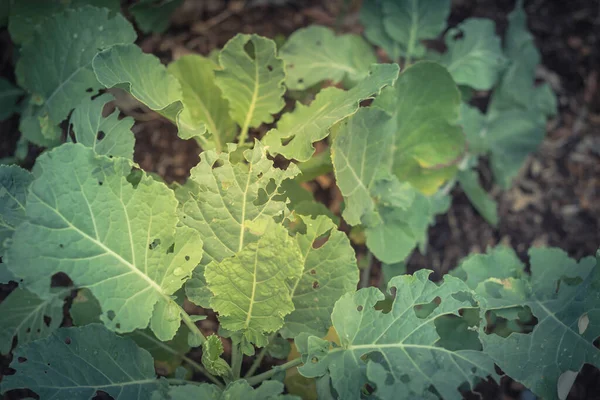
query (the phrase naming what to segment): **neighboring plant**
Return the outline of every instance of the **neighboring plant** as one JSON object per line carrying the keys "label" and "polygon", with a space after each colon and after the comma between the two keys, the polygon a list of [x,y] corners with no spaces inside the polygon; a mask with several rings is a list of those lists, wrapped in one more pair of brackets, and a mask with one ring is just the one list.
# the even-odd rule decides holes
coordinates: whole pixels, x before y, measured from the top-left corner
{"label": "neighboring plant", "polygon": [[[391,44],[376,42],[407,65],[416,57],[437,58],[401,68],[395,63],[378,64],[373,51],[358,35],[336,35],[325,27],[311,27],[295,32],[279,51],[272,40],[255,35],[236,35],[219,51],[217,61],[197,55],[187,55],[165,66],[135,45],[135,30],[119,13],[73,1],[69,7],[62,2],[52,18],[31,17],[38,25],[30,39],[22,42],[16,81],[28,94],[19,126],[26,140],[50,148],[39,157],[30,173],[16,166],[0,166],[1,281],[19,284],[0,305],[0,353],[13,352],[13,374],[3,377],[0,391],[28,388],[42,398],[91,399],[100,391],[117,399],[358,398],[458,398],[483,380],[500,378],[495,366],[545,399],[563,398],[584,363],[600,366],[600,351],[593,345],[600,332],[596,318],[600,308],[599,271],[592,256],[577,262],[558,249],[531,249],[529,272],[511,249],[501,247],[468,258],[438,284],[429,280],[430,270],[388,278],[386,291],[371,287],[356,290],[359,279],[356,256],[348,236],[338,228],[339,220],[298,183],[332,166],[346,205],[341,215],[377,258],[389,264],[401,262],[417,244],[425,245],[427,228],[434,216],[449,207],[449,195],[438,187],[473,172],[456,167],[490,151],[496,177],[513,177],[503,166],[510,149],[469,129],[484,129],[513,111],[509,83],[519,73],[503,74],[486,115],[462,103],[458,83],[491,89],[505,67],[475,64],[472,69],[484,71],[471,80],[455,63],[469,62],[468,31],[490,32],[485,22],[465,22],[463,41],[448,42],[449,54],[429,56],[419,40],[435,36],[432,27],[415,26],[407,43],[402,33],[366,21],[368,38],[384,37]],[[168,184],[133,163],[133,118],[105,112],[115,90],[123,90],[177,126],[180,138],[196,140],[204,150],[185,184]],[[190,314],[189,301],[218,314],[219,334],[205,335],[196,323],[207,316]],[[365,3],[365,15],[402,18],[404,2]],[[288,361],[258,374],[265,356]],[[531,40],[507,44],[507,53],[529,50]],[[344,87],[325,87],[310,101],[310,91],[327,79]],[[331,151],[315,155],[314,143],[328,138]],[[283,100],[287,90],[300,99],[289,112]],[[421,23],[447,16],[441,8],[435,7]],[[186,356],[191,348],[202,348],[201,364]],[[65,306],[73,326],[61,328]],[[270,128],[259,141],[255,129],[268,124]],[[253,356],[251,367],[243,369],[244,356]],[[369,286],[368,266],[360,286]],[[222,358],[231,340],[231,360]],[[535,108],[533,125],[544,119]],[[203,375],[202,382],[192,381],[194,371]],[[66,135],[59,125],[68,120]]]}

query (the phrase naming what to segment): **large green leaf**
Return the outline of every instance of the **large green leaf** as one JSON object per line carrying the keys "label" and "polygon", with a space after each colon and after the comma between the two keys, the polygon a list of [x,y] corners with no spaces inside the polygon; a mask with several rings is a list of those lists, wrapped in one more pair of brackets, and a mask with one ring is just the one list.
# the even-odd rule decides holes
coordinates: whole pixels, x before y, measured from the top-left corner
{"label": "large green leaf", "polygon": [[[86,98],[76,107],[71,116],[70,121],[70,129],[73,133],[75,141],[91,148],[96,154],[117,157],[121,157],[133,160],[133,155],[135,140],[133,133],[131,129],[134,123],[133,118],[129,117],[119,119],[118,111],[114,111],[106,117],[103,116],[104,106],[114,99],[110,94],[104,94],[94,99]],[[68,140],[71,141],[70,135]]]}
{"label": "large green leaf", "polygon": [[6,256],[8,267],[14,275],[24,280],[24,286],[45,299],[51,296],[50,277],[59,271],[68,274],[76,286],[89,288],[101,304],[103,312],[101,319],[110,328],[119,332],[128,332],[150,326],[159,339],[168,340],[174,336],[180,323],[179,308],[170,297],[180,288],[202,256],[201,241],[198,233],[186,227],[177,227],[176,200],[172,191],[147,175],[141,175],[135,187],[127,179],[131,169],[129,160],[96,155],[91,149],[79,144],[65,144],[39,157],[34,170],[36,178],[30,187],[26,209],[28,220],[18,226]]}
{"label": "large green leaf", "polygon": [[171,14],[182,4],[183,0],[140,0],[138,3],[133,5],[129,10],[132,15],[135,19],[138,26],[144,33],[163,33],[168,27],[170,20]]}
{"label": "large green leaf", "polygon": [[325,80],[330,80],[335,83],[344,81],[347,85],[352,86],[367,76],[370,65],[376,63],[377,59],[372,49],[360,36],[348,34],[336,36],[334,32],[329,28],[321,26],[312,26],[295,31],[280,50],[280,57],[285,61],[287,74],[285,83],[289,90],[303,90]]}
{"label": "large green leaf", "polygon": [[[514,332],[505,338],[498,335],[485,333],[487,327],[482,326],[480,335],[486,352],[507,375],[520,382],[544,399],[558,399],[557,385],[561,374],[567,371],[578,372],[585,362],[600,368],[600,351],[593,343],[600,335],[600,324],[596,323],[600,312],[600,291],[592,278],[597,268],[594,257],[585,258],[578,263],[560,249],[530,249],[531,278],[523,272],[523,264],[512,262],[514,272],[496,268],[497,264],[489,265],[472,261],[469,269],[465,268],[468,279],[478,283],[476,290],[481,307],[482,316],[488,311],[501,312],[511,308],[528,307],[537,319],[537,324],[531,333]],[[589,324],[581,324],[581,318],[588,318]]]}
{"label": "large green leaf", "polygon": [[495,35],[495,25],[492,20],[474,18],[466,20],[446,33],[445,41],[448,51],[441,57],[441,63],[445,65],[457,84],[466,85],[478,90],[489,90],[497,81],[501,72],[505,68],[506,61],[502,53],[499,37]]}
{"label": "large green leaf", "polygon": [[266,334],[280,329],[283,325],[285,316],[294,310],[291,289],[301,277],[303,270],[302,256],[298,245],[283,226],[270,220],[246,224],[254,235],[258,236],[258,240],[247,245],[233,256],[219,261],[213,261],[207,265],[204,273],[208,287],[214,296],[210,300],[211,308],[218,312],[221,327],[232,332],[241,332],[246,343],[252,343],[263,348],[268,342]]}
{"label": "large green leaf", "polygon": [[219,54],[219,60],[222,70],[215,71],[216,79],[216,84],[220,87],[224,97],[229,101],[231,118],[241,126],[243,137],[247,134],[249,128],[256,127],[263,123],[273,123],[273,115],[280,111],[285,104],[283,98],[285,90],[283,83],[285,76],[284,62],[277,55],[275,41],[256,35],[238,34],[226,44]]}
{"label": "large green leaf", "polygon": [[253,149],[245,151],[244,156],[248,164],[231,160],[236,150],[236,146],[230,144],[228,153],[224,152],[220,154],[213,151],[202,152],[200,163],[192,169],[189,190],[193,198],[183,204],[180,218],[183,224],[199,232],[204,243],[204,254],[200,267],[195,270],[193,278],[186,284],[186,292],[191,301],[207,307],[210,294],[205,285],[203,275],[203,267],[213,260],[218,262],[237,253],[249,243],[255,242],[259,237],[248,228],[248,223],[275,217],[282,218],[288,213],[285,201],[274,200],[282,182],[297,175],[299,171],[292,163],[286,171],[274,167],[272,161],[267,158],[266,150],[258,140]]}
{"label": "large green leaf", "polygon": [[386,0],[364,0],[360,10],[360,20],[364,27],[364,35],[371,43],[384,49],[392,61],[398,61],[401,51],[399,44],[394,41],[389,35],[384,28],[384,15],[382,3]]}
{"label": "large green leaf", "polygon": [[[208,134],[205,140],[199,140],[205,150],[213,148],[221,152],[225,147],[226,143],[233,142],[237,132],[237,126],[229,115],[229,103],[222,95],[220,88],[216,85],[215,72],[219,67],[211,59],[196,55],[186,55],[168,65],[168,71],[178,79],[182,88],[184,109],[182,113],[182,118],[192,121],[199,126],[203,123]],[[186,113],[190,116],[183,117]]]}
{"label": "large green leaf", "polygon": [[23,90],[13,85],[8,81],[6,79],[0,78],[0,120],[6,119],[19,110],[18,106],[16,104],[19,98],[23,96],[24,92]]}
{"label": "large green leaf", "polygon": [[425,53],[425,48],[421,42],[424,39],[435,39],[444,29],[450,10],[451,3],[450,0],[383,0],[382,4],[383,8],[383,23],[386,33],[399,45],[401,54],[405,59],[409,60],[416,57],[422,57]]}
{"label": "large green leaf", "polygon": [[[410,276],[405,275],[392,278],[389,288],[395,288],[394,300],[390,311],[383,313],[374,307],[386,297],[376,288],[364,288],[353,294],[347,293],[336,304],[331,318],[340,340],[340,346],[329,349],[329,343],[314,336],[303,335],[295,340],[306,362],[299,370],[306,377],[315,377],[330,372],[332,384],[341,399],[360,399],[361,388],[369,381],[375,389],[374,396],[381,399],[400,398],[404,399],[423,398],[434,398],[435,391],[446,399],[462,399],[461,395],[457,388],[463,384],[472,389],[480,377],[495,375],[493,362],[482,351],[463,349],[448,349],[441,346],[435,322],[440,316],[457,315],[460,309],[472,307],[474,303],[468,287],[459,279],[447,276],[439,286],[428,280],[429,271],[421,270]],[[416,314],[421,304],[429,307],[429,312]]]}
{"label": "large green leaf", "polygon": [[366,77],[350,90],[345,91],[332,87],[322,90],[308,107],[298,102],[294,111],[285,115],[278,121],[277,128],[271,129],[262,140],[268,148],[270,154],[280,154],[289,159],[294,159],[300,161],[307,161],[314,153],[313,143],[326,137],[331,126],[358,111],[360,101],[370,98],[379,93],[384,86],[392,85],[397,78],[398,70],[398,64],[377,64],[371,66]]}
{"label": "large green leaf", "polygon": [[[300,400],[297,396],[280,394],[284,391],[284,384],[278,381],[272,380],[263,382],[258,388],[254,388],[248,384],[245,380],[239,380],[230,384],[223,391],[214,385],[207,384],[176,386],[171,386],[168,393],[167,400],[195,400],[199,399],[206,400],[230,400],[235,399],[256,400]],[[155,392],[151,400],[164,400],[165,398],[161,392]]]}
{"label": "large green leaf", "polygon": [[144,399],[150,398],[152,392],[159,390],[166,390],[166,381],[156,379],[152,357],[148,352],[138,347],[132,340],[120,337],[98,324],[92,324],[83,327],[63,328],[56,331],[49,337],[21,346],[16,349],[11,367],[16,370],[16,374],[3,377],[1,388],[2,392],[14,389],[27,388],[33,391],[42,399],[58,398],[67,399],[93,399],[98,391],[103,391],[117,400]]}
{"label": "large green leaf", "polygon": [[12,347],[13,337],[17,337],[19,346],[48,336],[62,324],[64,298],[70,294],[70,289],[55,290],[47,299],[43,300],[34,294],[22,288],[15,288],[0,304],[0,354],[8,354]]}
{"label": "large green leaf", "polygon": [[299,216],[306,227],[306,232],[296,234],[295,239],[302,255],[303,273],[301,277],[291,289],[294,311],[285,317],[285,324],[281,332],[283,338],[292,338],[303,332],[309,333],[316,336],[325,336],[331,324],[330,316],[335,303],[342,295],[355,289],[358,282],[358,271],[354,251],[346,235],[338,230],[334,223],[327,216],[319,216],[314,218]]}
{"label": "large green leaf", "polygon": [[24,44],[16,68],[17,79],[20,86],[32,93],[32,102],[40,107],[34,112],[37,118],[49,118],[48,125],[55,126],[68,117],[69,112],[85,98],[102,88],[92,69],[92,60],[99,50],[121,43],[132,43],[136,38],[135,31],[123,16],[111,12],[107,9],[101,9],[87,6],[73,10],[67,10],[43,21],[30,40]]}

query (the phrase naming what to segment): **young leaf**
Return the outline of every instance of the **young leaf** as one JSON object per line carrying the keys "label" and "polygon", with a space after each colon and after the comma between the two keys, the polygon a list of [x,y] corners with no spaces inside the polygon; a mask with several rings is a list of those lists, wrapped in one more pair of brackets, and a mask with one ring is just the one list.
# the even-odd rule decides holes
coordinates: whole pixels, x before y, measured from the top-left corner
{"label": "young leaf", "polygon": [[56,331],[49,337],[16,348],[11,368],[16,370],[16,374],[3,377],[1,388],[3,393],[9,390],[27,388],[33,391],[41,398],[92,399],[98,391],[103,391],[117,400],[148,399],[155,390],[166,390],[166,381],[156,379],[152,357],[148,352],[140,348],[130,339],[120,337],[98,324],[92,324],[83,327],[63,328]]}
{"label": "young leaf", "polygon": [[357,111],[361,101],[370,98],[374,95],[379,93],[384,86],[392,85],[397,77],[399,68],[397,64],[377,64],[371,66],[366,77],[350,90],[345,91],[332,87],[322,90],[308,107],[296,102],[296,108],[293,112],[286,114],[278,121],[277,128],[271,129],[263,139],[263,143],[267,146],[270,154],[280,154],[288,159],[294,159],[300,161],[307,161],[314,153],[313,143],[323,139],[328,135],[330,127]]}
{"label": "young leaf", "polygon": [[[313,336],[304,335],[295,340],[307,362],[298,370],[307,377],[320,376],[329,371],[333,385],[340,397],[346,399],[359,398],[361,389],[369,381],[376,387],[374,395],[380,398],[414,398],[431,397],[433,388],[447,399],[462,399],[461,395],[457,388],[464,383],[472,389],[480,377],[495,375],[493,362],[483,352],[472,350],[449,350],[441,346],[434,321],[440,316],[457,314],[461,308],[470,308],[474,304],[468,287],[459,279],[447,276],[439,286],[427,279],[431,271],[421,270],[410,276],[406,275],[393,278],[389,286],[396,289],[394,301],[389,312],[383,313],[375,309],[376,304],[386,297],[376,288],[362,289],[354,294],[348,293],[337,302],[332,313],[333,324],[340,338],[341,346],[329,350],[329,343]],[[417,315],[419,305],[432,305],[429,313]]]}
{"label": "young leaf", "polygon": [[509,277],[505,272],[473,263],[467,277],[475,282],[480,281],[477,287],[477,296],[480,302],[482,315],[489,311],[500,311],[515,307],[528,307],[537,319],[537,324],[531,333],[514,332],[505,338],[493,333],[486,333],[486,327],[481,327],[480,335],[485,351],[506,374],[525,385],[537,395],[549,399],[558,399],[557,386],[560,375],[566,371],[579,371],[585,362],[600,368],[600,352],[593,343],[600,334],[600,325],[594,322],[581,329],[579,322],[583,315],[596,316],[600,307],[600,293],[591,278],[598,267],[593,257],[584,258],[578,263],[560,249],[533,249],[529,252],[531,264],[531,278],[519,269]]}
{"label": "young leaf", "polygon": [[87,6],[74,10],[69,10],[44,20],[31,39],[24,43],[16,69],[17,79],[20,86],[32,93],[32,100],[39,108],[34,115],[40,118],[49,118],[48,125],[56,126],[68,116],[69,112],[85,98],[102,88],[96,78],[92,69],[92,60],[98,51],[119,43],[133,43],[136,38],[135,31],[123,16],[111,12],[107,9],[101,9]]}
{"label": "young leaf", "polygon": [[44,300],[32,293],[22,288],[15,288],[0,304],[0,354],[8,354],[12,348],[13,336],[18,338],[17,344],[20,346],[38,339],[46,337],[58,328],[62,324],[64,298],[68,296],[72,289],[63,289],[54,291],[51,296]]}
{"label": "young leaf", "polygon": [[219,54],[219,60],[222,70],[215,71],[216,79],[216,84],[220,87],[224,97],[229,101],[231,118],[241,126],[241,141],[245,140],[249,129],[258,126],[263,123],[273,123],[273,115],[280,111],[285,104],[283,98],[285,73],[283,61],[277,56],[275,42],[269,39],[256,35],[239,34],[227,42]]}
{"label": "young leaf", "polygon": [[26,209],[28,220],[19,225],[13,237],[13,243],[6,255],[7,264],[12,273],[24,280],[24,286],[44,299],[51,297],[50,277],[57,272],[67,273],[76,286],[89,288],[102,306],[102,321],[113,330],[123,333],[145,328],[149,322],[155,334],[162,340],[168,340],[174,336],[180,323],[179,312],[175,309],[165,318],[161,309],[173,303],[171,296],[178,290],[202,257],[202,243],[197,232],[185,227],[177,227],[176,200],[172,191],[147,175],[142,175],[135,188],[127,180],[131,167],[128,160],[98,156],[90,149],[80,144],[65,144],[39,157],[34,170],[36,178],[30,187]]}
{"label": "young leaf", "polygon": [[220,357],[223,353],[223,345],[220,338],[215,335],[210,335],[202,345],[203,352],[202,357],[202,363],[208,372],[216,376],[227,376],[231,374],[231,368],[227,362]]}
{"label": "young leaf", "polygon": [[486,221],[496,227],[498,223],[498,203],[490,197],[479,183],[479,175],[477,171],[472,169],[461,171],[457,175],[459,183],[469,200]]}
{"label": "young leaf", "polygon": [[182,113],[182,118],[191,121],[196,125],[204,124],[207,132],[207,143],[201,141],[204,151],[214,148],[218,151],[223,150],[226,143],[233,142],[237,131],[236,125],[229,115],[229,103],[222,95],[220,88],[216,85],[215,72],[219,67],[211,59],[196,55],[185,55],[168,65],[168,72],[177,78],[181,85],[183,95],[182,100],[185,107]]}
{"label": "young leaf", "polygon": [[275,199],[282,181],[295,177],[300,171],[292,164],[285,171],[275,168],[272,161],[268,159],[263,145],[257,140],[253,149],[244,151],[244,156],[248,164],[241,162],[236,163],[231,160],[237,147],[230,144],[228,153],[217,154],[214,150],[202,152],[200,163],[192,169],[190,180],[193,198],[182,205],[180,212],[180,219],[183,224],[199,232],[204,243],[204,255],[201,261],[201,266],[194,271],[193,277],[186,285],[186,293],[191,301],[200,305],[207,306],[210,293],[206,288],[202,269],[213,260],[218,262],[237,253],[249,243],[257,241],[259,237],[248,228],[248,223],[275,217],[282,218],[288,213],[286,203]]}
{"label": "young leaf", "polygon": [[434,39],[443,31],[449,14],[451,4],[450,0],[383,0],[382,4],[384,17],[383,20],[383,25],[386,32],[394,41],[398,43],[401,49],[401,54],[405,59],[410,60],[416,57],[422,57],[425,53],[425,47],[421,44],[421,40],[426,39]]}
{"label": "young leaf", "polygon": [[263,220],[256,223],[246,223],[255,236],[259,236],[258,240],[247,245],[232,257],[226,258],[219,262],[213,261],[207,266],[204,274],[208,287],[214,296],[210,300],[211,308],[218,312],[221,326],[229,331],[242,333],[244,342],[255,344],[259,347],[264,347],[268,342],[265,334],[276,331],[283,326],[284,316],[295,310],[290,289],[301,277],[303,271],[302,258],[299,247],[283,226],[270,220]]}
{"label": "young leaf", "polygon": [[304,90],[324,80],[331,80],[334,84],[343,81],[350,87],[366,77],[371,64],[377,63],[377,59],[372,49],[360,36],[348,34],[336,36],[334,32],[329,28],[321,26],[312,26],[295,31],[280,50],[280,55],[286,64],[286,86],[291,90]]}
{"label": "young leaf", "polygon": [[4,120],[6,119],[19,110],[18,106],[16,104],[19,98],[23,96],[24,92],[23,90],[13,85],[8,81],[6,79],[0,78],[0,120]]}
{"label": "young leaf", "polygon": [[170,20],[171,14],[182,4],[183,0],[141,0],[132,6],[129,10],[141,31],[145,33],[163,33],[168,27]]}
{"label": "young leaf", "polygon": [[[76,142],[91,148],[96,154],[117,157],[122,157],[133,161],[133,154],[135,139],[131,129],[134,123],[134,119],[130,117],[119,119],[118,111],[113,111],[109,116],[105,117],[102,115],[105,105],[115,99],[109,94],[104,94],[94,99],[86,98],[76,107],[71,116],[70,121],[70,128],[72,131]],[[71,136],[67,137],[71,142]]]}
{"label": "young leaf", "polygon": [[445,40],[448,51],[443,55],[440,61],[448,70],[458,85],[466,85],[478,90],[490,90],[497,81],[501,72],[505,68],[506,60],[502,53],[500,38],[496,36],[494,21],[485,19],[473,18],[464,21],[455,28],[449,30],[446,34]]}
{"label": "young leaf", "polygon": [[303,273],[301,279],[296,282],[291,291],[294,311],[285,317],[285,324],[281,331],[281,335],[285,338],[292,338],[303,332],[318,336],[324,336],[331,325],[330,317],[335,301],[345,293],[355,290],[359,278],[354,251],[348,239],[344,233],[339,231],[332,221],[327,216],[319,216],[314,218],[298,216],[306,226],[306,234],[297,233],[295,239],[302,255]]}
{"label": "young leaf", "polygon": [[394,41],[388,34],[384,28],[384,13],[382,3],[386,0],[364,0],[360,10],[360,21],[364,26],[364,35],[373,44],[382,48],[387,54],[392,61],[398,61],[401,54],[401,50],[399,44]]}

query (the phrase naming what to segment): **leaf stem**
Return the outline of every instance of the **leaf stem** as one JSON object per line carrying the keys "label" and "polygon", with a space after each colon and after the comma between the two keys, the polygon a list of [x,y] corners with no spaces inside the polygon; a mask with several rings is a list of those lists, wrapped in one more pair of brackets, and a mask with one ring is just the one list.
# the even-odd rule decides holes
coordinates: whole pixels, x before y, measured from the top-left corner
{"label": "leaf stem", "polygon": [[360,288],[364,288],[369,286],[370,280],[371,271],[373,264],[373,255],[371,251],[367,250],[366,256],[367,260],[367,265],[363,268],[361,272],[360,283]]}
{"label": "leaf stem", "polygon": [[240,348],[240,344],[232,343],[232,355],[231,359],[232,367],[232,372],[233,380],[238,380],[240,377],[243,358],[243,354]]}
{"label": "leaf stem", "polygon": [[247,378],[252,377],[261,364],[264,358],[267,353],[268,349],[271,344],[277,333],[278,332],[273,332],[268,338],[268,344],[261,349],[261,350],[248,371],[244,376],[244,378]]}
{"label": "leaf stem", "polygon": [[216,377],[208,372],[203,366],[186,356],[182,356],[182,360],[189,364],[194,368],[205,376],[220,388],[222,389],[225,387],[223,383]]}
{"label": "leaf stem", "polygon": [[206,338],[199,329],[191,318],[189,314],[182,308],[184,307],[179,306],[180,310],[180,314],[183,322],[190,330],[193,334],[199,338],[200,338],[200,344],[204,343],[206,340]]}
{"label": "leaf stem", "polygon": [[270,370],[260,374],[252,377],[248,379],[246,379],[248,383],[252,386],[256,385],[274,376],[275,374],[300,365],[302,363],[302,359],[299,357],[284,364],[274,367]]}

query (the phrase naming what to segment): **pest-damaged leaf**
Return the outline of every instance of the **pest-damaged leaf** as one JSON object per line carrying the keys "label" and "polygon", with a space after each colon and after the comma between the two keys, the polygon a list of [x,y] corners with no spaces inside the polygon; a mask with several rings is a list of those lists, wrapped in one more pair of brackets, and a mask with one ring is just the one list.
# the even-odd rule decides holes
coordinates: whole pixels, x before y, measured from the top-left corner
{"label": "pest-damaged leaf", "polygon": [[[72,114],[70,120],[70,128],[73,133],[75,141],[91,148],[96,154],[117,157],[122,157],[133,161],[133,152],[135,141],[134,135],[131,129],[134,123],[134,119],[130,117],[119,119],[118,111],[114,111],[106,117],[102,115],[105,105],[115,99],[109,94],[104,94],[94,99],[88,98],[84,99],[75,109]],[[71,141],[70,135],[67,140]]]}
{"label": "pest-damaged leaf", "polygon": [[466,20],[446,33],[445,39],[447,51],[442,57],[440,61],[448,70],[458,85],[466,85],[478,90],[489,90],[497,82],[498,78],[506,63],[500,43],[500,38],[495,35],[495,26],[492,20],[473,18]]}
{"label": "pest-damaged leaf", "polygon": [[203,352],[201,361],[208,372],[216,376],[227,376],[231,374],[231,369],[229,365],[221,356],[224,352],[223,345],[220,338],[215,335],[210,335],[202,345]]}
{"label": "pest-damaged leaf", "polygon": [[247,135],[248,129],[259,126],[260,124],[273,122],[273,115],[280,111],[284,105],[283,95],[285,91],[283,84],[285,77],[284,62],[277,56],[275,42],[269,39],[255,35],[238,34],[226,44],[219,54],[219,62],[223,70],[215,71],[216,83],[220,88],[224,96],[229,102],[231,118],[242,128],[242,136]]}
{"label": "pest-damaged leaf", "polygon": [[318,336],[324,336],[331,325],[330,315],[335,302],[344,294],[355,289],[358,282],[358,273],[354,251],[348,239],[344,233],[339,231],[332,221],[327,216],[319,216],[314,218],[299,216],[306,227],[306,233],[297,233],[295,239],[302,255],[303,273],[301,279],[297,280],[291,291],[294,311],[285,317],[285,324],[281,331],[283,338],[292,338],[303,332]]}
{"label": "pest-damaged leaf", "polygon": [[6,119],[19,110],[17,103],[18,99],[23,96],[24,92],[23,90],[13,85],[8,81],[6,79],[0,78],[0,120]]}
{"label": "pest-damaged leaf", "polygon": [[280,50],[280,57],[285,61],[287,74],[285,83],[289,90],[303,90],[325,80],[330,80],[334,83],[345,82],[345,86],[352,86],[367,76],[370,65],[376,63],[377,59],[372,49],[360,36],[348,34],[336,36],[334,32],[329,28],[321,26],[312,26],[295,31]]}
{"label": "pest-damaged leaf", "polygon": [[82,327],[60,328],[49,337],[17,347],[11,366],[17,373],[3,377],[1,388],[3,393],[9,390],[27,388],[33,391],[41,398],[92,399],[100,389],[117,400],[148,399],[155,390],[166,390],[166,381],[156,379],[152,357],[148,352],[140,348],[130,339],[120,337],[99,324],[92,324]]}
{"label": "pest-damaged leaf", "polygon": [[292,178],[300,172],[292,163],[286,171],[275,168],[272,161],[268,159],[263,145],[257,140],[253,149],[244,151],[245,160],[249,163],[235,162],[231,159],[237,149],[235,145],[229,144],[229,152],[217,153],[213,151],[202,152],[200,163],[192,169],[188,191],[192,198],[183,204],[180,211],[180,219],[183,224],[199,232],[204,244],[204,253],[200,266],[195,270],[192,278],[186,285],[186,293],[191,301],[202,306],[208,306],[208,300],[211,296],[204,283],[203,268],[213,260],[219,262],[243,249],[249,243],[255,242],[260,237],[248,228],[248,223],[275,217],[282,218],[288,213],[286,202],[274,199],[279,193],[279,187],[284,180]]}
{"label": "pest-damaged leaf", "polygon": [[182,88],[184,109],[182,115],[190,114],[184,118],[190,120],[196,125],[204,124],[208,134],[205,140],[199,139],[199,143],[203,146],[203,150],[215,149],[219,151],[223,150],[226,144],[234,141],[237,131],[236,125],[229,115],[229,103],[222,95],[220,88],[216,85],[215,72],[220,67],[210,59],[197,55],[185,55],[168,65],[168,71],[178,79]]}
{"label": "pest-damaged leaf", "polygon": [[398,75],[398,64],[376,64],[371,66],[366,78],[362,80],[350,90],[346,91],[333,87],[326,88],[319,93],[311,104],[307,106],[297,102],[295,110],[285,115],[279,120],[276,128],[270,130],[263,139],[263,143],[267,146],[270,154],[280,154],[288,159],[294,159],[300,161],[307,161],[314,153],[313,143],[326,137],[329,133],[329,128],[338,122],[357,111],[362,100],[368,99],[379,93],[382,88],[394,83]]}
{"label": "pest-damaged leaf", "polygon": [[262,348],[268,343],[266,333],[278,331],[283,325],[284,317],[294,310],[291,289],[301,277],[303,271],[302,256],[298,245],[283,226],[270,220],[262,220],[257,222],[247,224],[251,231],[258,236],[258,240],[248,244],[233,256],[219,261],[213,261],[207,265],[204,273],[207,284],[213,296],[210,300],[210,306],[218,313],[221,326],[226,330],[243,333],[243,343],[252,343]]}
{"label": "pest-damaged leaf", "polygon": [[[336,303],[332,316],[333,324],[340,338],[340,346],[330,347],[330,343],[314,336],[301,335],[295,340],[306,364],[298,369],[306,377],[317,377],[329,372],[331,376],[331,381],[340,398],[349,399],[359,399],[361,390],[365,384],[370,383],[375,387],[374,396],[384,399],[393,398],[434,398],[432,388],[446,399],[462,399],[458,386],[464,384],[472,389],[480,378],[495,374],[493,362],[483,352],[474,350],[449,350],[439,344],[440,337],[436,329],[435,320],[444,315],[457,315],[460,309],[473,307],[474,303],[470,289],[461,280],[448,276],[438,285],[428,280],[429,271],[421,270],[410,276],[406,275],[393,278],[390,282],[390,287],[396,290],[391,310],[385,313],[376,309],[376,304],[385,298],[384,294],[372,287],[346,294]],[[428,313],[417,313],[419,305],[428,306]]]}
{"label": "pest-damaged leaf", "polygon": [[168,27],[171,15],[178,7],[182,4],[183,0],[141,0],[133,5],[129,10],[141,31],[145,33],[163,33]]}
{"label": "pest-damaged leaf", "polygon": [[165,185],[144,174],[140,175],[135,188],[127,179],[132,167],[128,160],[95,155],[91,149],[79,144],[65,144],[38,158],[34,171],[35,179],[30,187],[26,207],[27,220],[17,227],[12,244],[6,254],[7,265],[14,275],[24,280],[23,286],[47,300],[51,295],[50,277],[58,272],[65,272],[78,287],[88,287],[101,304],[103,313],[101,318],[105,325],[118,332],[129,332],[150,326],[159,339],[168,340],[174,336],[180,324],[180,315],[172,296],[183,284],[202,257],[202,243],[198,233],[187,227],[177,227],[177,201],[172,191]]}
{"label": "pest-damaged leaf", "polygon": [[32,94],[32,102],[37,106],[34,115],[28,117],[32,122],[43,127],[43,122],[38,120],[48,118],[47,124],[54,127],[67,118],[69,112],[84,99],[102,88],[92,69],[92,61],[99,49],[104,49],[116,44],[134,42],[136,38],[135,31],[123,16],[111,12],[107,9],[101,9],[87,6],[73,10],[67,10],[43,21],[30,40],[23,45],[20,57],[16,67],[17,80],[20,86]]}
{"label": "pest-damaged leaf", "polygon": [[364,27],[364,35],[373,44],[382,48],[387,54],[392,61],[398,61],[401,53],[400,45],[391,38],[384,28],[384,13],[382,3],[386,0],[364,0],[360,10],[360,20]]}
{"label": "pest-damaged leaf", "polygon": [[16,288],[0,304],[0,354],[8,354],[12,348],[13,337],[17,337],[18,347],[49,335],[60,326],[63,318],[62,310],[65,298],[70,293],[71,289],[57,289],[44,301],[34,294],[22,288]]}

